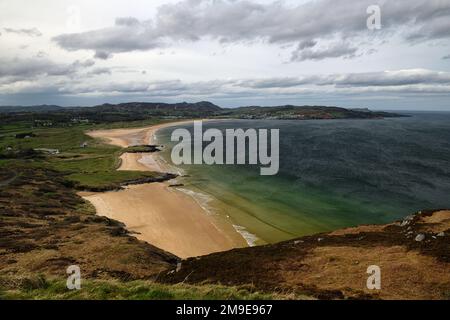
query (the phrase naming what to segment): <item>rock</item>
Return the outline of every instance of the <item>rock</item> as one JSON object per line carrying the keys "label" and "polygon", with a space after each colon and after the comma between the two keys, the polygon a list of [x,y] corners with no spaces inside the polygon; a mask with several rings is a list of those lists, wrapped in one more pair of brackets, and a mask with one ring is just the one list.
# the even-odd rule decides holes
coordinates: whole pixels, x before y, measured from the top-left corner
{"label": "rock", "polygon": [[444,237],[445,235],[445,233],[443,232],[438,233],[436,236],[439,237]]}
{"label": "rock", "polygon": [[403,220],[400,225],[400,227],[404,227],[410,223],[411,222],[407,220]]}
{"label": "rock", "polygon": [[415,237],[415,241],[420,242],[424,240],[425,239],[425,235],[423,234],[419,234]]}
{"label": "rock", "polygon": [[324,240],[324,238],[318,238],[317,241],[320,242]]}
{"label": "rock", "polygon": [[182,264],[180,261],[178,264],[177,262],[176,272],[179,272],[181,270]]}
{"label": "rock", "polygon": [[301,240],[298,240],[294,241],[295,246],[296,245],[300,243],[301,243],[305,242]]}
{"label": "rock", "polygon": [[168,186],[173,188],[174,187],[183,187],[184,185],[185,184],[178,183],[176,184],[171,184]]}
{"label": "rock", "polygon": [[408,215],[410,216],[406,216],[403,220],[400,225],[401,227],[405,227],[405,226],[409,225],[414,218],[414,215]]}

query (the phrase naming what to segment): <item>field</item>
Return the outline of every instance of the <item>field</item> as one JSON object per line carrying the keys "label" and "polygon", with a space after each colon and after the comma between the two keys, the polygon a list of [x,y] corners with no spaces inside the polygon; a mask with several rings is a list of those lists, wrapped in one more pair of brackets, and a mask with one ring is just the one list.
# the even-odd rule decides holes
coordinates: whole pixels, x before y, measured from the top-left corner
{"label": "field", "polygon": [[[81,190],[101,190],[118,188],[121,182],[148,177],[155,177],[159,175],[151,172],[119,171],[115,170],[120,164],[119,155],[123,152],[121,148],[105,144],[86,135],[85,131],[98,129],[120,127],[141,126],[159,122],[158,120],[151,120],[125,124],[119,123],[111,125],[99,125],[81,124],[70,126],[47,128],[32,128],[29,123],[25,123],[3,126],[0,130],[0,165],[6,166],[9,161],[20,162],[26,161],[28,165],[41,166],[61,172]],[[24,153],[33,149],[56,149],[60,153],[54,154],[43,151],[40,155]],[[28,138],[16,138],[16,135],[25,135],[30,134]],[[2,154],[5,159],[1,159]]]}

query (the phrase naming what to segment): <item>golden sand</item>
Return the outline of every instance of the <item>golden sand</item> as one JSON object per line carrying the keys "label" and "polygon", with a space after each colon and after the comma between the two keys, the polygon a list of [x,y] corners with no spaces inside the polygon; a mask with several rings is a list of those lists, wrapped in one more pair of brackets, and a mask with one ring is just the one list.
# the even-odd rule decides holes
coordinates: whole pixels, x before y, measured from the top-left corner
{"label": "golden sand", "polygon": [[[94,205],[98,214],[123,222],[127,227],[138,238],[183,258],[197,256],[247,246],[246,242],[234,229],[232,225],[213,215],[209,214],[190,196],[169,186],[169,182],[131,186],[121,191],[86,194],[82,196]],[[86,133],[93,137],[103,139],[111,144],[123,147],[144,144],[153,144],[156,130],[169,126],[178,125],[185,122],[162,124],[144,128],[132,129],[118,129],[93,131]],[[154,154],[144,153],[126,153],[121,156],[121,164],[118,170],[159,171],[165,170]]]}

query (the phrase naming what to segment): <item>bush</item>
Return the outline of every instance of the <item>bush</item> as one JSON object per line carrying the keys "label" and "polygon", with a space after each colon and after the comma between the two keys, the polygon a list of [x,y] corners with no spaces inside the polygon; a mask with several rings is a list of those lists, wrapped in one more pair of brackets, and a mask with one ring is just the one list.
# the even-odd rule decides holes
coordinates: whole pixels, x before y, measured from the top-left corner
{"label": "bush", "polygon": [[42,289],[46,289],[49,287],[49,283],[43,275],[38,275],[38,276],[30,278],[26,278],[22,279],[20,286],[22,290],[29,291]]}

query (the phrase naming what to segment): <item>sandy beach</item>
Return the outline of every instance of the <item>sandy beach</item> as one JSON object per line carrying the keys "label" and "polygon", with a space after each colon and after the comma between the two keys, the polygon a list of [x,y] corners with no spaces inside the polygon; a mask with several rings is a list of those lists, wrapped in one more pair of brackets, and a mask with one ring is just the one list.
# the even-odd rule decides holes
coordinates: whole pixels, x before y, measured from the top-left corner
{"label": "sandy beach", "polygon": [[[170,182],[131,186],[122,191],[97,193],[82,196],[94,205],[98,214],[123,222],[132,233],[138,238],[183,258],[203,255],[239,247],[247,246],[245,239],[235,231],[232,225],[219,217],[208,213],[200,206],[194,198],[170,186]],[[87,134],[95,138],[104,139],[107,143],[123,147],[146,144],[155,144],[154,134],[158,129],[189,122],[189,121],[163,124],[143,128],[102,130],[87,132]],[[121,156],[121,164],[118,170],[158,171],[167,171],[158,159],[157,154],[143,153],[126,153]]]}

